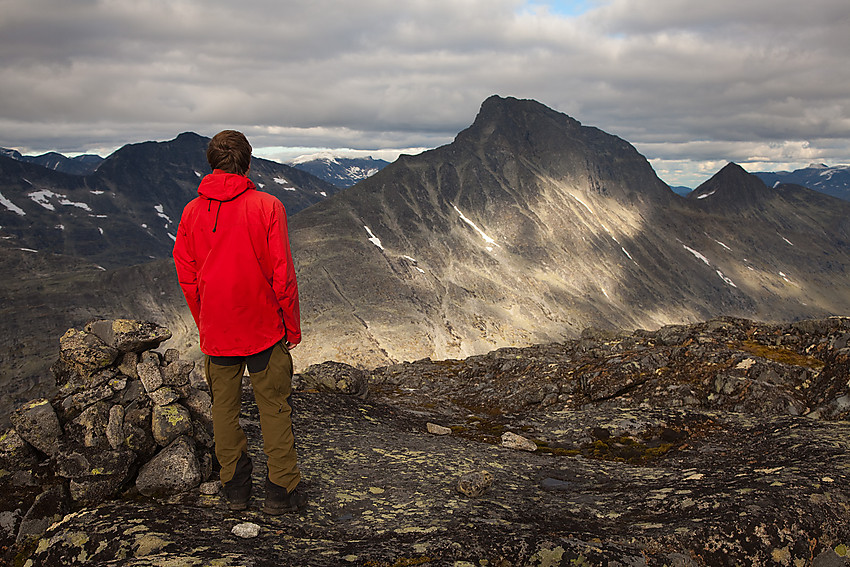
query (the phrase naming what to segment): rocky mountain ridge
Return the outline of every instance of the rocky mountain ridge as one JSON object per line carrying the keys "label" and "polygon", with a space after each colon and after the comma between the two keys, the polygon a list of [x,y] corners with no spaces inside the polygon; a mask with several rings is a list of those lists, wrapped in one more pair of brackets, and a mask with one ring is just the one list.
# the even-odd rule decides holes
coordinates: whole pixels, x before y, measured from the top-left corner
{"label": "rocky mountain ridge", "polygon": [[[575,340],[520,348],[506,348],[462,360],[421,360],[367,371],[332,361],[307,368],[294,378],[294,424],[308,505],[302,513],[271,518],[260,511],[265,463],[260,444],[258,415],[249,383],[243,385],[243,419],[254,462],[255,497],[246,512],[230,512],[213,487],[201,484],[192,467],[168,469],[194,481],[148,497],[130,478],[115,495],[74,502],[47,472],[60,458],[23,444],[15,431],[7,432],[0,443],[0,486],[6,496],[0,515],[0,544],[9,563],[48,566],[102,563],[120,565],[341,565],[660,566],[701,567],[723,565],[840,567],[850,565],[850,466],[847,461],[850,407],[850,318],[837,317],[779,325],[730,318],[630,332],[587,329]],[[110,423],[86,420],[93,440],[108,435]],[[12,453],[26,450],[39,465],[22,470]],[[73,399],[97,408],[100,401],[82,391]],[[183,359],[172,351],[159,359],[167,367]],[[202,439],[203,420],[194,422],[193,436]],[[112,378],[121,383],[126,364]],[[77,403],[79,416],[92,412]]]}
{"label": "rocky mountain ridge", "polygon": [[85,154],[70,158],[63,155],[57,152],[49,152],[36,156],[22,155],[19,151],[0,148],[0,155],[6,156],[19,161],[40,165],[49,169],[73,175],[86,175],[94,172],[103,160],[105,158],[92,154]]}
{"label": "rocky mountain ridge", "polygon": [[[44,166],[0,156],[0,236],[19,247],[44,253],[59,253],[74,256],[110,268],[132,265],[169,257],[183,206],[196,196],[199,180],[210,171],[204,155],[209,139],[190,133],[185,133],[168,142],[146,142],[124,146],[102,161],[94,171],[86,175],[73,175],[52,170]],[[335,186],[288,166],[257,158],[252,161],[251,177],[260,189],[273,194],[281,200],[291,214],[320,201],[338,190]]]}

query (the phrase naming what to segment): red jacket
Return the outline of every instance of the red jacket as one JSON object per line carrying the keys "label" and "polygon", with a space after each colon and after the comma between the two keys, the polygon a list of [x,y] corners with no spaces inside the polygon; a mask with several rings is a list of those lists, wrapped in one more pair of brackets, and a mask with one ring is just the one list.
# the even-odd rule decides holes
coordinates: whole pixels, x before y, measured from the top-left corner
{"label": "red jacket", "polygon": [[173,252],[179,282],[200,333],[201,351],[210,356],[247,356],[267,349],[282,339],[297,345],[301,339],[299,302],[296,276],[288,238],[286,211],[280,201],[272,195],[258,191],[247,177],[216,170],[203,179],[198,189],[199,196],[186,205],[182,215]]}

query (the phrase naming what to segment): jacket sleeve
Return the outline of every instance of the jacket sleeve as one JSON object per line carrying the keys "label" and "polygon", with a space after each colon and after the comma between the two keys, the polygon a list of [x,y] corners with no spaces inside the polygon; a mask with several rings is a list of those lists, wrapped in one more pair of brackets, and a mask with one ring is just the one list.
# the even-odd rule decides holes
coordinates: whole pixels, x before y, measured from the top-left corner
{"label": "jacket sleeve", "polygon": [[181,222],[178,227],[177,235],[173,251],[173,255],[179,283],[196,324],[199,327],[200,301],[200,297],[198,283],[198,274],[196,261],[191,252],[189,239],[185,229],[185,223]]}
{"label": "jacket sleeve", "polygon": [[278,201],[274,207],[268,234],[269,252],[273,268],[272,284],[277,300],[282,312],[283,321],[286,331],[286,340],[294,345],[301,342],[299,295],[295,269],[289,241],[286,212],[282,204]]}

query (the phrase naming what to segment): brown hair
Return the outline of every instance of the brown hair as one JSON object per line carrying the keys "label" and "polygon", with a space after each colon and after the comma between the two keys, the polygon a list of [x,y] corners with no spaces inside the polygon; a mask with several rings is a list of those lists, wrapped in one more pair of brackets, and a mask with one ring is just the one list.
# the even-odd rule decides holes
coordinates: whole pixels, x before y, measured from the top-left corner
{"label": "brown hair", "polygon": [[252,148],[246,137],[240,132],[233,130],[224,130],[215,135],[210,141],[206,154],[208,162],[213,169],[219,169],[229,173],[245,175],[250,165]]}

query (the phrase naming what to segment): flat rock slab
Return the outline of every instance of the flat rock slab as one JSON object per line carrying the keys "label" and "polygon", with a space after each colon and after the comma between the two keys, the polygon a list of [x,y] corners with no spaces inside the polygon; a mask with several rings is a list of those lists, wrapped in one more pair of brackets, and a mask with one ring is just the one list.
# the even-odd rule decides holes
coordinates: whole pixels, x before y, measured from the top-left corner
{"label": "flat rock slab", "polygon": [[[272,517],[261,512],[265,466],[260,446],[258,416],[249,390],[243,420],[254,458],[254,497],[245,513],[230,512],[219,495],[202,495],[196,491],[167,502],[128,498],[72,514],[49,529],[40,541],[19,558],[45,567],[111,561],[124,565],[314,565],[758,565],[850,565],[845,552],[850,543],[850,424],[790,416],[767,418],[695,409],[596,408],[585,411],[549,411],[516,417],[511,427],[534,439],[574,439],[591,432],[629,426],[636,432],[665,426],[687,436],[668,435],[672,443],[640,464],[593,458],[590,453],[567,449],[532,453],[505,448],[485,435],[428,435],[426,422],[466,416],[437,416],[334,393],[301,393],[293,395],[294,421],[308,507],[301,513]],[[457,491],[460,476],[477,470],[492,474],[492,486],[475,498]],[[235,526],[248,522],[260,527],[257,538],[246,540],[231,533]],[[623,441],[615,435],[595,441],[613,446]]]}

